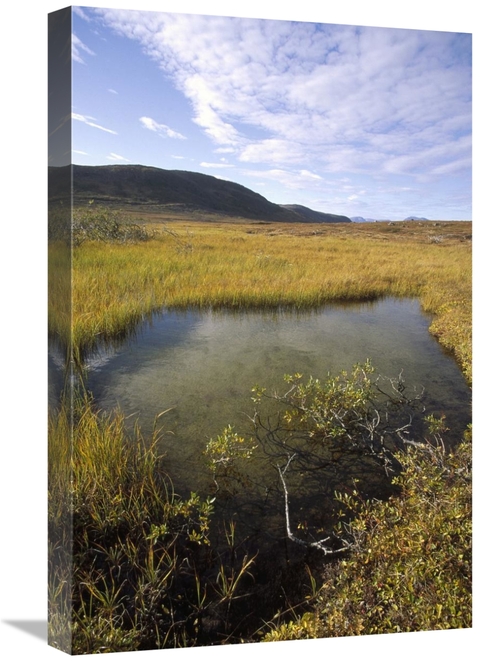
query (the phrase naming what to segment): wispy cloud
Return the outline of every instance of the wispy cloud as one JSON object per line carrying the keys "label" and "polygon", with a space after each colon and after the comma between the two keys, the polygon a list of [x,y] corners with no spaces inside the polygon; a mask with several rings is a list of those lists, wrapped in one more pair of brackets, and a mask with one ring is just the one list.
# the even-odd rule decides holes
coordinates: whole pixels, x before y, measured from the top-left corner
{"label": "wispy cloud", "polygon": [[[314,199],[323,211],[335,211],[335,205],[348,216],[366,208],[370,217],[387,213],[405,200],[403,216],[416,213],[423,197],[431,204],[465,189],[470,208],[471,148],[471,34],[351,26],[90,8],[85,10],[85,18],[91,17],[98,34],[105,35],[107,30],[138,43],[142,52],[169,82],[164,91],[172,96],[172,85],[185,98],[183,103],[174,93],[172,104],[163,104],[169,115],[141,117],[135,128],[145,128],[164,138],[186,139],[186,154],[179,144],[176,155],[218,173],[231,175],[242,184],[265,185],[270,199],[277,195],[284,202],[291,188],[300,204]],[[191,127],[177,120],[176,112],[190,113]],[[132,79],[118,88],[123,96],[131,89]],[[82,121],[106,131],[97,121],[87,116]],[[91,56],[75,42],[80,59]],[[156,88],[148,92],[162,98],[162,90]],[[75,23],[81,37],[86,37],[81,24]],[[131,153],[129,145],[120,148],[125,153]]]}
{"label": "wispy cloud", "polygon": [[175,131],[165,124],[161,124],[149,117],[141,117],[139,120],[144,128],[155,132],[159,134],[163,137],[167,137],[175,139],[186,139],[186,137],[180,133]]}
{"label": "wispy cloud", "polygon": [[106,158],[111,161],[116,162],[130,162],[129,160],[122,156],[114,153],[110,153]]}
{"label": "wispy cloud", "polygon": [[[175,14],[157,14],[97,8],[96,13],[119,33],[140,42],[145,50],[190,102],[194,121],[213,142],[216,150],[229,149],[243,162],[279,169],[297,165],[314,170],[316,163],[329,172],[370,172],[376,169],[421,176],[423,170],[439,174],[471,161],[470,149],[463,142],[461,154],[457,157],[455,144],[471,132],[471,98],[470,36],[450,33],[327,25]],[[146,127],[169,135],[169,126],[155,124]]]}
{"label": "wispy cloud", "polygon": [[206,168],[231,168],[235,166],[233,164],[225,163],[218,163],[202,162],[201,161],[200,166]]}
{"label": "wispy cloud", "polygon": [[90,55],[95,55],[95,53],[88,47],[78,38],[76,34],[72,34],[72,60],[85,65],[85,61],[83,58],[82,51]]}
{"label": "wispy cloud", "polygon": [[86,14],[83,8],[78,6],[73,6],[72,9],[74,13],[84,20],[88,22],[92,21],[91,20],[90,17]]}
{"label": "wispy cloud", "polygon": [[289,189],[305,189],[309,190],[322,181],[320,176],[305,170],[301,170],[297,171],[280,169],[275,168],[268,170],[245,170],[244,175],[254,178],[266,179],[272,181],[277,182]]}
{"label": "wispy cloud", "polygon": [[113,130],[107,128],[95,123],[95,118],[75,113],[72,113],[71,116],[73,120],[79,121],[91,127],[96,128],[103,131],[108,133],[117,135],[117,132]]}

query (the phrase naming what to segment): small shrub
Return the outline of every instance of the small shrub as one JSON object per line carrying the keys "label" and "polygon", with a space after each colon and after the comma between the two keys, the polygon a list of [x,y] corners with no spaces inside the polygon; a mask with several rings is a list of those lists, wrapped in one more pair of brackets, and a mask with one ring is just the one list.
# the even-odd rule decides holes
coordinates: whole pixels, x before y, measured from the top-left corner
{"label": "small shrub", "polygon": [[94,206],[92,200],[87,207],[75,209],[73,213],[72,233],[73,245],[78,246],[87,241],[96,241],[121,243],[145,241],[151,238],[147,230],[139,225],[126,223],[121,212],[102,206]]}
{"label": "small shrub", "polygon": [[252,456],[253,452],[258,446],[234,432],[232,425],[228,425],[221,434],[208,442],[204,454],[207,459],[208,466],[212,473],[216,493],[227,495],[234,493],[235,483],[245,485],[246,481],[244,468],[245,464]]}
{"label": "small shrub", "polygon": [[377,501],[365,502],[352,496],[338,495],[343,506],[356,512],[355,519],[343,530],[349,534],[353,546],[349,556],[328,566],[324,575],[325,583],[320,590],[312,611],[301,618],[277,627],[267,634],[265,640],[283,640],[444,629],[467,628],[472,626],[472,515],[471,434],[467,432],[463,442],[452,452],[446,453],[438,434],[425,447],[412,447],[398,455],[404,471],[393,480],[401,489],[401,493],[384,502]]}

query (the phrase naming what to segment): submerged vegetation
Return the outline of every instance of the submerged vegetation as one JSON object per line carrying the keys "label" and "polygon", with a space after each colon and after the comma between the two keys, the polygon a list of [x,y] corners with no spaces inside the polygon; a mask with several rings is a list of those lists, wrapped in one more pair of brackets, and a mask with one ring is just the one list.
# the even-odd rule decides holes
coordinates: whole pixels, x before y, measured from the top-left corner
{"label": "submerged vegetation", "polygon": [[[221,420],[221,434],[207,444],[205,456],[217,488],[204,495],[178,496],[158,450],[158,433],[145,440],[138,426],[131,432],[121,411],[99,411],[84,388],[49,417],[49,641],[56,647],[77,654],[245,642],[471,627],[471,430],[456,448],[446,448],[444,419],[427,418],[428,431],[418,433],[408,412],[412,405],[398,379],[385,390],[368,363],[322,382],[297,375],[287,377],[286,393],[281,396],[256,387],[252,397],[257,407],[265,400],[273,406],[275,418],[255,414],[253,435],[245,437]],[[49,247],[50,277],[49,330],[78,371],[92,347],[124,337],[139,323],[164,307],[312,307],[338,300],[367,300],[383,296],[418,297],[424,310],[433,314],[430,330],[455,356],[469,384],[472,379],[471,334],[471,264],[470,223],[381,223],[366,225],[298,225],[255,223],[140,223],[104,209],[84,209],[75,217],[71,275],[73,309],[68,309],[68,256],[56,240]],[[245,467],[260,447],[275,470],[275,485],[268,493],[279,500],[283,518],[283,540],[268,553],[254,540],[242,539],[232,520],[217,517],[218,498],[231,498],[233,484],[246,491]],[[319,526],[294,525],[294,487],[311,474],[319,482],[330,472],[342,473],[342,461],[353,455],[368,463],[386,487],[383,500],[364,492],[362,484],[347,478],[334,494]]]}

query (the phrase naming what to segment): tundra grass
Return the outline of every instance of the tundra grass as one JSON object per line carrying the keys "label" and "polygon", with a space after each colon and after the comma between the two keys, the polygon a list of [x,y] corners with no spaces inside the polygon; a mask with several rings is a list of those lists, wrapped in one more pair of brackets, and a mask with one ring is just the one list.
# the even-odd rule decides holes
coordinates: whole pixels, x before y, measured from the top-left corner
{"label": "tundra grass", "polygon": [[[237,309],[290,307],[309,308],[337,301],[362,301],[384,296],[419,297],[424,311],[434,314],[430,330],[456,357],[467,379],[471,380],[471,223],[384,223],[367,226],[297,225],[174,222],[157,229],[151,241],[129,244],[118,244],[88,241],[75,248],[73,255],[73,314],[72,341],[75,357],[81,358],[81,352],[101,341],[110,341],[125,334],[146,317],[165,308],[224,307]],[[58,331],[55,318],[52,330]]]}
{"label": "tundra grass", "polygon": [[200,618],[208,606],[224,625],[241,582],[254,560],[238,551],[228,535],[226,547],[212,548],[209,537],[212,499],[204,500],[194,493],[184,500],[177,496],[157,447],[158,435],[146,441],[137,427],[132,435],[126,432],[124,416],[118,411],[104,412],[95,410],[91,399],[76,399],[71,414],[69,406],[64,406],[49,419],[49,644],[72,654],[99,653],[205,644],[207,635]]}
{"label": "tundra grass", "polygon": [[[150,241],[120,244],[87,240],[73,249],[71,270],[72,306],[60,313],[61,301],[68,303],[68,261],[56,244],[49,247],[54,300],[49,303],[51,332],[72,348],[76,361],[99,342],[110,342],[130,332],[141,321],[164,308],[227,307],[238,309],[287,306],[306,308],[342,300],[368,300],[383,296],[418,297],[424,310],[434,315],[430,329],[455,355],[467,378],[471,380],[471,260],[470,223],[381,224],[366,226],[285,225],[178,222],[159,227]],[[205,614],[208,603],[223,624],[251,560],[230,549],[228,566],[208,544],[210,506],[194,495],[188,501],[177,498],[157,456],[155,441],[145,444],[138,429],[132,439],[126,437],[124,419],[119,413],[100,414],[86,401],[76,403],[73,419],[65,409],[50,420],[49,429],[49,607],[49,633],[51,644],[74,653],[121,651],[144,648],[195,645],[211,643]],[[325,600],[313,614],[316,630],[303,632],[313,620],[302,619],[295,630],[277,632],[274,639],[395,630],[392,619],[389,627],[380,627],[378,621],[338,634],[318,620],[336,604],[325,588]],[[435,628],[436,617],[449,613],[439,584],[419,627]],[[460,615],[445,622],[443,628],[470,625]],[[428,526],[407,510],[409,525]],[[356,576],[356,565],[345,566],[345,575]],[[392,584],[379,574],[376,581],[390,589]],[[337,581],[349,592],[347,579],[341,574]],[[468,525],[470,511],[459,512]],[[464,611],[467,617],[471,607],[464,601]],[[467,583],[464,600],[471,591]]]}

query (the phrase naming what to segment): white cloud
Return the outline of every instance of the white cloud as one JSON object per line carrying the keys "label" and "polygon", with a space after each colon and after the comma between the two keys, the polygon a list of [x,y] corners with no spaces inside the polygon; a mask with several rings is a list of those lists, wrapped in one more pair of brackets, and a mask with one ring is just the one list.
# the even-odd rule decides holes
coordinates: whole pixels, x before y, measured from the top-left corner
{"label": "white cloud", "polygon": [[116,95],[119,93],[117,91],[111,88],[109,88],[108,91],[109,92]]}
{"label": "white cloud", "polygon": [[299,174],[300,174],[301,177],[309,179],[321,180],[323,178],[322,177],[307,170],[301,170]]}
{"label": "white cloud", "polygon": [[72,34],[72,60],[82,64],[86,64],[81,53],[82,51],[90,55],[95,55],[95,53],[89,48],[78,38],[76,34]]}
{"label": "white cloud", "polygon": [[74,13],[87,22],[91,22],[89,21],[91,20],[84,11],[82,7],[77,6],[73,6],[72,9]]}
{"label": "white cloud", "polygon": [[200,165],[201,167],[210,168],[230,168],[234,167],[234,165],[227,163],[217,163],[201,162]]}
{"label": "white cloud", "polygon": [[[391,172],[419,176],[425,171],[443,175],[469,163],[470,152],[463,148],[458,156],[455,145],[471,133],[471,93],[470,36],[452,33],[360,27],[191,15],[97,9],[95,13],[118,32],[140,43],[144,51],[165,73],[190,102],[193,120],[213,142],[217,152],[230,149],[240,161],[270,168],[268,172],[284,172],[293,165],[309,172]],[[168,135],[169,127],[156,124]]]}
{"label": "white cloud", "polygon": [[187,139],[184,135],[175,131],[166,125],[157,122],[151,118],[147,117],[141,117],[139,120],[146,129],[153,131],[159,134],[163,137],[167,137],[175,139]]}
{"label": "white cloud", "polygon": [[114,153],[110,153],[106,158],[111,161],[118,162],[130,162],[129,160],[122,156]]}
{"label": "white cloud", "polygon": [[72,112],[71,116],[73,120],[80,121],[89,126],[103,131],[108,133],[117,135],[116,131],[109,129],[97,124],[93,121],[95,118],[87,116]]}
{"label": "white cloud", "polygon": [[266,140],[256,141],[244,147],[240,152],[239,159],[244,162],[256,163],[279,164],[299,164],[304,162],[304,155],[303,150],[300,144],[284,139],[264,139]]}
{"label": "white cloud", "polygon": [[[277,182],[289,189],[304,189],[309,190],[321,181],[322,178],[305,170],[295,171],[275,168],[268,170],[245,170],[244,173],[247,176],[261,178]],[[263,181],[258,183],[263,186]]]}
{"label": "white cloud", "polygon": [[444,175],[453,174],[461,172],[467,172],[470,166],[470,157],[465,157],[467,158],[458,159],[454,161],[445,163],[437,166],[432,169],[429,174],[432,175]]}
{"label": "white cloud", "polygon": [[472,147],[471,136],[465,136],[456,140],[451,144],[441,143],[419,150],[415,150],[407,154],[397,155],[388,159],[384,166],[385,170],[392,173],[408,173],[412,172],[417,173],[442,174],[447,171],[452,172],[465,165],[470,164]]}

